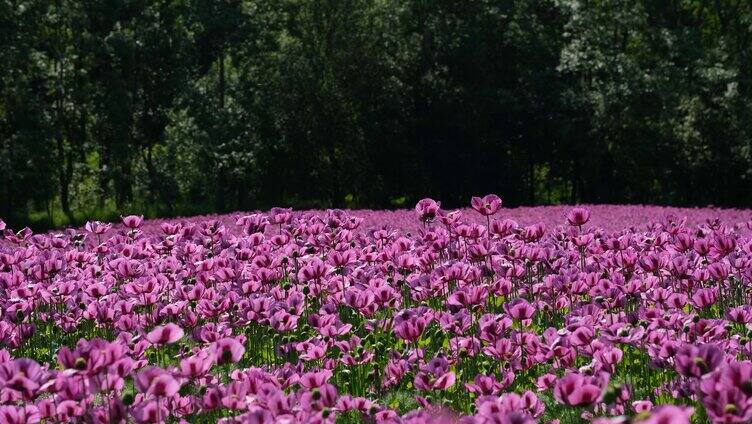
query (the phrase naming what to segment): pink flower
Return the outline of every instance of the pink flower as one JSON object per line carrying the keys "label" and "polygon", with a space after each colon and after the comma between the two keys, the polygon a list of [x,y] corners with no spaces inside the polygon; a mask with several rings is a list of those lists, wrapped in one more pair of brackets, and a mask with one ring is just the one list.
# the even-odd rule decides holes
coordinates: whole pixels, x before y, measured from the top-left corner
{"label": "pink flower", "polygon": [[276,207],[271,209],[269,214],[270,218],[270,223],[279,225],[284,224],[290,223],[292,219],[292,208],[282,208]]}
{"label": "pink flower", "polygon": [[221,401],[223,406],[229,409],[239,410],[244,409],[247,407],[246,399],[249,389],[248,384],[248,380],[244,381],[237,381],[230,383],[228,387],[224,390],[223,397]]}
{"label": "pink flower", "polygon": [[143,221],[143,215],[138,216],[134,215],[128,215],[130,216],[121,217],[124,226],[130,229],[135,229],[141,226],[141,225]]}
{"label": "pink flower", "polygon": [[708,415],[714,422],[727,423],[748,422],[752,421],[752,362],[742,361],[723,365],[715,371],[701,379],[699,385],[700,397]]}
{"label": "pink flower", "polygon": [[535,308],[527,301],[523,299],[519,298],[508,302],[504,304],[504,310],[513,318],[517,320],[522,320],[529,319],[533,316],[535,312]]}
{"label": "pink flower", "polygon": [[544,391],[550,389],[554,385],[557,379],[556,375],[552,374],[545,374],[537,378],[536,382],[536,386],[539,391]]}
{"label": "pink flower", "polygon": [[25,424],[29,422],[32,417],[27,412],[25,407],[21,406],[20,407],[9,405],[0,406],[0,422],[7,424]]}
{"label": "pink flower", "polygon": [[596,402],[601,398],[603,390],[603,384],[594,377],[586,376],[575,373],[569,373],[557,381],[554,387],[554,396],[558,402],[566,405],[577,406],[589,405]]}
{"label": "pink flower", "polygon": [[206,374],[212,366],[214,362],[214,357],[206,351],[202,351],[195,355],[184,359],[180,361],[180,369],[182,376],[190,378],[197,378]]}
{"label": "pink flower", "polygon": [[647,412],[651,411],[653,407],[653,403],[651,401],[647,400],[640,400],[632,402],[632,406],[633,410],[637,413]]}
{"label": "pink flower", "polygon": [[612,374],[615,370],[615,365],[619,363],[623,359],[623,354],[622,350],[616,347],[612,346],[604,346],[596,351],[593,356],[611,372]]}
{"label": "pink flower", "polygon": [[675,367],[678,373],[684,376],[691,377],[700,377],[711,372],[719,366],[723,360],[723,353],[717,346],[710,344],[695,345],[685,344],[677,353],[675,357]]}
{"label": "pink flower", "polygon": [[214,349],[218,364],[234,363],[240,360],[245,352],[245,349],[242,344],[238,342],[235,338],[228,337],[220,340],[214,343]]}
{"label": "pink flower", "polygon": [[421,372],[417,373],[414,380],[414,384],[416,388],[427,391],[434,390],[445,390],[454,385],[456,381],[456,377],[455,373],[450,371],[438,376],[425,372]]}
{"label": "pink flower", "polygon": [[168,417],[168,410],[162,403],[152,399],[151,401],[140,404],[133,411],[133,417],[137,423],[160,423],[165,421]]}
{"label": "pink flower", "polygon": [[184,336],[184,332],[182,328],[172,323],[168,323],[168,324],[154,328],[153,330],[146,335],[146,339],[154,345],[162,345],[175,343]]}
{"label": "pink flower", "polygon": [[461,306],[465,307],[481,305],[485,303],[488,296],[488,292],[486,288],[475,286],[467,286],[455,290],[449,297],[447,301],[447,306]]}
{"label": "pink flower", "polygon": [[348,395],[344,395],[339,397],[337,401],[337,409],[344,412],[348,411],[355,410],[362,412],[367,412],[372,405],[373,405],[371,401],[363,397],[352,397]]}
{"label": "pink flower", "polygon": [[337,389],[331,384],[328,383],[305,392],[301,395],[300,402],[304,410],[314,411],[318,411],[335,406],[337,397]]}
{"label": "pink flower", "polygon": [[590,219],[590,212],[587,208],[577,207],[572,209],[567,213],[566,217],[567,221],[571,226],[580,227],[587,223]]}
{"label": "pink flower", "polygon": [[536,422],[533,416],[542,413],[543,404],[534,395],[527,392],[524,396],[520,396],[514,393],[503,394],[501,397],[489,396],[482,397],[477,400],[477,407],[476,422],[483,423],[524,424],[532,424]]}
{"label": "pink flower", "polygon": [[165,370],[155,367],[148,367],[134,378],[134,384],[140,392],[158,397],[169,397],[175,395],[180,388],[180,384]]}
{"label": "pink flower", "polygon": [[654,409],[648,418],[637,422],[640,424],[690,424],[690,418],[693,412],[692,408],[681,407],[670,405],[663,405]]}
{"label": "pink flower", "polygon": [[488,216],[493,215],[500,209],[502,205],[502,201],[497,195],[493,194],[489,194],[482,198],[478,197],[472,197],[471,202],[472,208],[484,216]]}
{"label": "pink flower", "polygon": [[99,221],[90,221],[85,224],[85,228],[89,233],[100,235],[106,233],[110,229],[112,225],[103,223]]}
{"label": "pink flower", "polygon": [[0,381],[5,388],[14,390],[21,393],[27,399],[31,399],[46,379],[46,374],[38,363],[30,359],[21,358],[0,365]]}
{"label": "pink flower", "polygon": [[415,375],[414,384],[416,388],[427,391],[434,390],[444,390],[454,385],[456,381],[456,376],[454,372],[449,371],[449,364],[447,360],[443,355],[439,355],[424,365],[420,367],[420,371]]}
{"label": "pink flower", "polygon": [[64,400],[58,404],[56,409],[57,419],[65,421],[74,421],[75,417],[80,417],[85,411],[83,407],[77,402],[73,400]]}
{"label": "pink flower", "polygon": [[434,220],[440,209],[440,203],[428,198],[424,198],[417,203],[415,207],[415,210],[418,215],[420,221],[425,222],[430,222]]}
{"label": "pink flower", "polygon": [[328,266],[321,260],[317,258],[314,258],[306,265],[301,268],[298,274],[298,278],[302,281],[306,281],[318,280],[322,278],[327,275],[330,271]]}
{"label": "pink flower", "polygon": [[464,387],[469,392],[478,395],[497,395],[503,388],[502,384],[498,382],[491,376],[486,376],[478,373],[475,378],[473,383],[465,383]]}
{"label": "pink flower", "polygon": [[321,370],[323,371],[311,372],[307,372],[301,376],[299,382],[301,386],[307,389],[311,389],[322,386],[327,383],[332,376],[332,371],[328,370]]}
{"label": "pink flower", "polygon": [[412,317],[395,325],[394,330],[398,337],[409,342],[414,342],[418,340],[425,329],[427,324],[425,319],[422,317]]}
{"label": "pink flower", "polygon": [[717,288],[701,288],[694,293],[691,298],[693,305],[697,308],[701,309],[714,304],[717,302],[719,294]]}
{"label": "pink flower", "polygon": [[270,422],[274,422],[274,418],[269,411],[261,409],[253,411],[250,411],[238,417],[243,423],[250,424],[265,424]]}

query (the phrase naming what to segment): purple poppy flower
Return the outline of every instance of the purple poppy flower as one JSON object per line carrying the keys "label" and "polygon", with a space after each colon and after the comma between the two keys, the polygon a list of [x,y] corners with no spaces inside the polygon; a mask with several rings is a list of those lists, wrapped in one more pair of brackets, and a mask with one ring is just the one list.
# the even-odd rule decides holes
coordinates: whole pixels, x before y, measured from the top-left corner
{"label": "purple poppy flower", "polygon": [[244,346],[234,338],[230,337],[226,337],[214,343],[213,345],[216,358],[219,365],[239,362],[245,352]]}
{"label": "purple poppy flower", "polygon": [[456,381],[456,377],[455,373],[449,370],[449,363],[444,355],[439,355],[421,367],[419,371],[416,375],[413,383],[417,389],[428,391],[433,390],[445,390],[454,385]]}
{"label": "purple poppy flower", "polygon": [[596,351],[593,356],[603,365],[607,368],[610,373],[615,372],[615,365],[619,363],[623,359],[623,354],[622,350],[616,347],[612,346],[604,346]]}
{"label": "purple poppy flower", "polygon": [[636,413],[640,413],[647,412],[651,411],[653,407],[653,403],[651,401],[647,400],[640,400],[632,402],[632,408]]}
{"label": "purple poppy flower", "polygon": [[701,309],[714,304],[718,301],[719,294],[717,288],[701,288],[694,293],[691,298],[693,304],[696,308]]}
{"label": "purple poppy flower", "polygon": [[429,222],[433,221],[436,216],[439,212],[440,208],[440,203],[428,198],[424,198],[417,203],[415,207],[416,212],[420,221],[425,222]]}
{"label": "purple poppy flower", "polygon": [[557,381],[554,387],[554,396],[557,401],[563,404],[573,406],[581,406],[593,404],[601,398],[603,391],[604,384],[596,378],[591,376],[586,376],[576,373],[569,373]]}
{"label": "purple poppy flower", "polygon": [[300,403],[304,410],[312,411],[320,411],[326,408],[330,408],[335,406],[337,397],[337,389],[331,384],[328,383],[308,391],[303,392],[300,399]]}
{"label": "purple poppy flower", "polygon": [[284,224],[288,224],[292,219],[292,208],[282,208],[276,207],[271,209],[269,214],[270,216],[270,223],[279,225]]}
{"label": "purple poppy flower", "polygon": [[141,404],[134,408],[133,413],[133,417],[137,423],[163,423],[169,416],[168,409],[163,404],[163,403],[156,400],[152,400]]}
{"label": "purple poppy flower", "polygon": [[535,308],[527,301],[523,299],[519,298],[508,302],[504,304],[504,309],[513,319],[518,320],[523,320],[530,319],[535,313]]}
{"label": "purple poppy flower", "polygon": [[456,374],[450,371],[439,375],[434,375],[424,372],[417,373],[414,382],[415,387],[419,389],[428,391],[433,390],[445,390],[454,385],[456,381]]}
{"label": "purple poppy flower", "polygon": [[202,351],[197,354],[180,361],[180,371],[183,376],[189,378],[197,378],[206,374],[212,366],[214,362],[214,356],[205,351]]}
{"label": "purple poppy flower", "polygon": [[690,418],[693,412],[693,408],[682,407],[670,405],[665,405],[655,408],[647,418],[637,421],[640,424],[690,424]]}
{"label": "purple poppy flower", "polygon": [[26,408],[22,406],[2,405],[0,408],[0,422],[7,424],[25,424],[31,422],[31,414],[27,413]]}
{"label": "purple poppy flower", "polygon": [[552,374],[545,374],[538,377],[536,381],[536,386],[539,391],[544,391],[549,389],[554,386],[557,379],[556,375]]}
{"label": "purple poppy flower", "polygon": [[165,325],[156,327],[146,335],[146,339],[153,344],[158,346],[175,343],[184,336],[184,332],[182,328],[172,323],[169,323]]}
{"label": "purple poppy flower", "polygon": [[130,229],[136,229],[140,227],[143,221],[143,215],[138,216],[136,215],[128,215],[130,216],[120,217],[122,218],[122,222],[124,226]]}
{"label": "purple poppy flower", "polygon": [[214,410],[221,406],[221,400],[223,395],[221,387],[212,387],[208,388],[201,399],[201,406],[203,410]]}
{"label": "purple poppy flower", "polygon": [[486,288],[475,286],[466,286],[456,290],[451,294],[447,300],[447,306],[454,306],[469,307],[482,305],[485,303],[488,296],[488,292]]}
{"label": "purple poppy flower", "polygon": [[493,215],[500,209],[502,205],[502,201],[497,195],[493,194],[489,194],[481,198],[479,197],[472,197],[471,202],[472,208],[482,215],[487,216]]}
{"label": "purple poppy flower", "polygon": [[111,224],[103,223],[99,221],[90,221],[85,224],[85,229],[92,234],[101,235],[109,231],[112,226]]}
{"label": "purple poppy flower", "polygon": [[63,400],[57,405],[56,410],[56,418],[63,421],[73,421],[84,414],[85,410],[79,403],[74,400]]}
{"label": "purple poppy flower", "polygon": [[249,391],[249,381],[236,381],[229,384],[229,386],[225,388],[221,402],[224,407],[233,410],[242,410],[246,409],[247,405],[246,399]]}
{"label": "purple poppy flower", "polygon": [[180,384],[165,370],[155,367],[148,367],[134,378],[134,383],[137,389],[142,393],[152,395],[158,397],[169,397],[175,395],[180,388]]}
{"label": "purple poppy flower", "polygon": [[309,372],[305,373],[300,377],[299,382],[301,386],[307,389],[311,389],[322,386],[327,383],[333,374],[330,370],[321,370],[323,371]]}
{"label": "purple poppy flower", "polygon": [[476,417],[480,423],[487,423],[532,424],[536,422],[532,412],[542,413],[541,405],[533,395],[520,396],[514,393],[510,393],[500,396],[502,397],[488,396],[479,398],[477,402],[478,405]]}
{"label": "purple poppy flower", "polygon": [[714,422],[749,422],[752,418],[752,363],[748,361],[742,361],[723,365],[711,374],[706,376],[700,381],[699,389],[705,410]]}
{"label": "purple poppy flower", "polygon": [[723,352],[716,346],[712,344],[694,345],[686,344],[679,349],[676,354],[675,361],[675,368],[678,373],[684,376],[691,377],[700,377],[709,373],[716,369],[723,362]]}
{"label": "purple poppy flower", "polygon": [[0,365],[0,380],[5,388],[14,390],[22,394],[26,399],[30,399],[45,381],[45,373],[38,363],[30,359],[17,359]]}
{"label": "purple poppy flower", "polygon": [[412,317],[395,325],[394,330],[398,337],[409,342],[414,342],[418,340],[424,331],[427,324],[426,320],[422,317]]}
{"label": "purple poppy flower", "polygon": [[569,225],[576,227],[580,227],[586,224],[590,219],[590,212],[587,208],[577,207],[572,209],[567,213],[566,218]]}
{"label": "purple poppy flower", "polygon": [[468,392],[473,393],[479,396],[490,395],[497,395],[503,388],[502,384],[496,381],[494,377],[477,374],[473,383],[465,383],[464,387]]}

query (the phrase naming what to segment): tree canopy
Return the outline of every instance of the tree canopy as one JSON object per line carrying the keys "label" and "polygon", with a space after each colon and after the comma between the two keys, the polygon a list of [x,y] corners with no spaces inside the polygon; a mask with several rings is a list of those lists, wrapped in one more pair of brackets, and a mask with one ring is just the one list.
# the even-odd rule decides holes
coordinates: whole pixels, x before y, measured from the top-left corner
{"label": "tree canopy", "polygon": [[259,0],[0,0],[0,215],[11,224],[58,225],[133,211],[169,215],[269,208],[276,205],[303,207],[400,207],[430,195],[451,206],[466,204],[471,194],[502,193],[507,205],[577,202],[752,206],[752,3],[745,0]]}

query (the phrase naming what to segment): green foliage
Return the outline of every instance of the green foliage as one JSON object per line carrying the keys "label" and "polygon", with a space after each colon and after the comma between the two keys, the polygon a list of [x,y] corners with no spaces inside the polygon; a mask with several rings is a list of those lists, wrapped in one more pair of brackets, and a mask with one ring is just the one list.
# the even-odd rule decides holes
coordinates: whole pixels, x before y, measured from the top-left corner
{"label": "green foliage", "polygon": [[76,0],[0,2],[0,215],[12,224],[61,225],[142,208],[154,216],[287,206],[305,207],[403,207],[427,195],[438,197],[449,207],[465,204],[472,193],[499,192],[509,205],[560,202],[636,202],[752,206],[752,101],[752,5],[740,0],[717,2],[688,1],[478,0],[190,0],[93,4]]}

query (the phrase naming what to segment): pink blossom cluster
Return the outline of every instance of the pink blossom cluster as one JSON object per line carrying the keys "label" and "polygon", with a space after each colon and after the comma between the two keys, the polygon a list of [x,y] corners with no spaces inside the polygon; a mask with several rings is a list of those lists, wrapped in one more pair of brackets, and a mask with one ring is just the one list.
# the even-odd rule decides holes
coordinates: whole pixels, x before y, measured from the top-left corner
{"label": "pink blossom cluster", "polygon": [[367,422],[380,423],[609,423],[682,424],[691,422],[740,423],[752,422],[752,242],[747,211],[673,210],[608,206],[542,208],[528,216],[504,208],[498,196],[473,197],[470,210],[445,211],[435,200],[423,199],[409,212],[334,211],[300,212],[275,207],[271,212],[157,221],[126,215],[118,225],[91,221],[83,228],[43,234],[0,228],[0,423],[75,422],[118,423],[202,422],[301,423]]}

